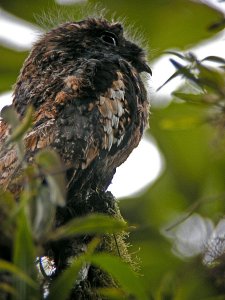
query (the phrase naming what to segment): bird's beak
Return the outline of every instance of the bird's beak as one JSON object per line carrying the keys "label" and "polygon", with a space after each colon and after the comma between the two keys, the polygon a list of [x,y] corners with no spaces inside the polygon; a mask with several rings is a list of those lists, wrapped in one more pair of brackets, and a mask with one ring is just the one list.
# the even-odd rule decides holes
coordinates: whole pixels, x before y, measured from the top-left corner
{"label": "bird's beak", "polygon": [[146,62],[143,62],[140,67],[140,72],[146,72],[150,74],[152,77],[152,70],[151,69]]}

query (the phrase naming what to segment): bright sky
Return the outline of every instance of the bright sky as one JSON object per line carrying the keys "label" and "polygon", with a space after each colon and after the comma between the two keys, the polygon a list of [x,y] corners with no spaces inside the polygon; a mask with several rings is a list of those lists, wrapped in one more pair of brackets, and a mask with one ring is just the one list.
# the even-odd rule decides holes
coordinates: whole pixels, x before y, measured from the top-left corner
{"label": "bright sky", "polygon": [[[147,185],[151,184],[162,172],[164,168],[164,161],[158,149],[156,144],[152,138],[145,136],[137,149],[135,149],[126,162],[118,168],[112,183],[109,188],[117,198],[129,196],[137,193],[144,189]],[[23,51],[31,48],[31,46],[41,32],[41,29],[0,9],[0,44],[17,51]],[[154,75],[150,82],[152,96],[153,100],[153,104],[157,103],[161,105],[166,105],[170,99],[171,92],[181,83],[180,79],[174,80],[158,93],[153,92],[174,73],[174,68],[169,61],[168,56],[164,56],[151,64]],[[225,58],[224,35],[224,31],[213,38],[213,40],[204,42],[190,50],[200,58],[210,55],[217,55]],[[6,91],[0,95],[0,109],[4,106],[11,103],[12,100],[11,91]],[[58,0],[57,2],[61,4],[64,1],[70,2],[73,0]],[[159,99],[164,99],[163,103],[159,103]],[[225,6],[225,5],[219,7],[225,7]],[[162,73],[162,69],[165,71]],[[211,2],[216,2],[215,0]]]}

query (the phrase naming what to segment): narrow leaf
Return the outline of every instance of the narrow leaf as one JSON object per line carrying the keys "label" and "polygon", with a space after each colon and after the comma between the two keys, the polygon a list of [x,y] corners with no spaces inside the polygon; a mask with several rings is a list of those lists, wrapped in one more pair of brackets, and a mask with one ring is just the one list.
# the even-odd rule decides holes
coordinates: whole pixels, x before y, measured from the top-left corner
{"label": "narrow leaf", "polygon": [[63,300],[67,299],[70,292],[76,282],[76,278],[78,277],[79,272],[83,265],[84,264],[83,257],[80,257],[76,260],[74,260],[70,267],[63,272],[62,275],[55,280],[50,289],[48,300],[53,300],[58,299]]}
{"label": "narrow leaf", "polygon": [[172,59],[170,59],[171,63],[173,64],[175,68],[179,70],[179,73],[185,77],[185,78],[189,79],[198,84],[199,84],[199,80],[191,73],[187,67],[182,65],[176,61]]}
{"label": "narrow leaf", "polygon": [[54,150],[50,149],[45,149],[43,150],[38,152],[38,153],[35,158],[36,162],[41,166],[44,171],[49,172],[56,171],[57,168],[59,168],[58,172],[59,171],[60,171],[61,166],[61,162],[59,157],[57,153]]}
{"label": "narrow leaf", "polygon": [[45,176],[49,187],[50,195],[49,199],[55,204],[58,205],[63,206],[65,205],[66,187],[65,178],[63,170],[63,167],[60,158],[56,152],[52,150],[48,149],[46,151],[46,149],[42,151],[41,151],[36,155],[35,159]]}
{"label": "narrow leaf", "polygon": [[30,106],[29,106],[26,112],[26,114],[24,118],[20,124],[20,125],[15,128],[12,133],[12,134],[9,139],[9,142],[14,142],[19,140],[22,139],[22,138],[31,126],[32,125],[33,115],[33,108]]}
{"label": "narrow leaf", "polygon": [[106,297],[106,299],[118,300],[125,299],[126,299],[126,295],[124,291],[118,288],[100,288],[96,290],[98,291],[97,292],[101,295],[105,297]]}
{"label": "narrow leaf", "polygon": [[[35,260],[35,256],[34,245],[32,239],[31,233],[24,210],[23,209],[17,217],[18,218],[17,229],[14,244],[13,263],[25,273],[33,279],[36,280],[36,270],[34,262]],[[33,297],[37,296],[37,290],[32,289],[26,282],[22,281],[17,277],[15,277],[15,288],[17,292],[17,295],[20,295],[20,299],[27,300],[31,299]]]}
{"label": "narrow leaf", "polygon": [[178,71],[177,71],[170,76],[169,79],[168,79],[158,88],[157,88],[156,92],[157,90],[157,92],[161,89],[173,79],[180,75],[179,69]]}
{"label": "narrow leaf", "polygon": [[8,106],[5,106],[1,111],[1,116],[5,122],[12,126],[12,128],[16,128],[20,123],[18,115],[14,109],[12,105]]}
{"label": "narrow leaf", "polygon": [[143,284],[140,277],[137,276],[129,266],[129,265],[122,261],[120,258],[112,256],[108,254],[100,253],[102,254],[96,254],[90,257],[91,263],[99,267],[103,270],[109,273],[119,284],[127,293],[131,295],[136,296],[137,299],[142,300],[147,300],[149,299],[146,293],[145,292]]}
{"label": "narrow leaf", "polygon": [[95,233],[99,234],[112,233],[127,229],[127,226],[125,222],[105,215],[97,214],[90,214],[90,215],[80,218],[78,218],[74,219],[65,225],[60,227],[55,232],[50,235],[50,239],[55,240],[81,234],[91,234]]}
{"label": "narrow leaf", "polygon": [[218,63],[225,64],[225,59],[221,57],[215,56],[209,56],[205,58],[201,61],[203,62],[204,61],[209,61]]}
{"label": "narrow leaf", "polygon": [[214,90],[217,91],[218,95],[221,91],[222,97],[224,94],[224,88],[225,80],[224,75],[212,68],[206,67],[202,65],[199,65],[198,68],[200,72],[199,75],[199,82],[201,82],[205,87],[209,87]]}
{"label": "narrow leaf", "polygon": [[0,283],[0,294],[1,296],[1,291],[2,291],[9,294],[16,295],[16,290],[10,285],[6,283]]}
{"label": "narrow leaf", "polygon": [[180,53],[175,51],[172,51],[168,50],[170,51],[165,51],[166,54],[171,54],[176,56],[184,60],[187,58],[184,56],[184,55]]}
{"label": "narrow leaf", "polygon": [[78,283],[77,280],[79,280],[79,276],[82,272],[82,267],[85,268],[89,268],[89,267],[86,262],[86,258],[92,255],[99,242],[99,240],[98,239],[94,239],[89,245],[87,251],[87,253],[75,258],[69,267],[55,280],[50,288],[48,300],[56,300],[54,299],[66,300],[71,290],[76,283]]}
{"label": "narrow leaf", "polygon": [[203,104],[201,103],[207,104],[211,104],[208,102],[204,101],[205,97],[205,94],[191,94],[176,92],[174,92],[173,95],[188,102],[190,102],[198,104]]}
{"label": "narrow leaf", "polygon": [[46,178],[49,188],[50,195],[49,199],[52,200],[50,201],[56,205],[63,206],[65,205],[66,191],[66,186],[65,182],[64,177],[62,174],[58,174],[56,175],[50,175],[46,176]]}
{"label": "narrow leaf", "polygon": [[44,185],[40,185],[38,196],[30,202],[30,212],[32,228],[33,235],[34,235],[36,240],[40,239],[46,236],[51,229],[53,225],[54,221],[56,207],[52,202],[47,200],[50,198],[50,192],[48,188]]}
{"label": "narrow leaf", "polygon": [[166,51],[167,54],[171,54],[176,56],[181,59],[185,61],[191,62],[191,63],[197,60],[195,55],[191,52],[189,52],[184,55],[178,52],[174,51]]}
{"label": "narrow leaf", "polygon": [[25,154],[25,150],[24,145],[22,141],[22,138],[30,127],[31,127],[32,123],[32,119],[33,111],[32,106],[28,107],[26,114],[22,122],[20,121],[18,116],[13,106],[7,106],[2,109],[1,115],[4,120],[11,126],[12,130],[12,132],[6,142],[6,147],[9,143],[14,142],[16,142],[17,151],[18,155],[18,158],[22,161],[23,158]]}
{"label": "narrow leaf", "polygon": [[[6,216],[8,217],[11,213],[14,208],[15,210],[16,205],[16,201],[13,196],[11,192],[7,190],[5,191],[4,191],[0,189],[0,198],[1,214]],[[0,220],[0,224],[1,222],[3,220]]]}
{"label": "narrow leaf", "polygon": [[179,70],[183,68],[185,68],[185,66],[179,63],[173,59],[169,59],[172,64],[173,64],[175,68]]}
{"label": "narrow leaf", "polygon": [[5,271],[6,271],[13,274],[21,280],[25,282],[28,285],[33,288],[37,288],[37,286],[36,282],[25,273],[18,267],[14,264],[0,259],[0,270]]}

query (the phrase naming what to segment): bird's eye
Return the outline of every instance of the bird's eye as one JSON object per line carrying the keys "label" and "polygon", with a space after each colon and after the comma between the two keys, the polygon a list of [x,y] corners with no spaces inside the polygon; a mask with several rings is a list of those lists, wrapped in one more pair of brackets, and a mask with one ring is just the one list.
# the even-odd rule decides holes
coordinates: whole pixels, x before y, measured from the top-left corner
{"label": "bird's eye", "polygon": [[104,43],[116,46],[118,45],[118,43],[117,39],[115,35],[109,32],[105,32],[101,37],[101,39]]}

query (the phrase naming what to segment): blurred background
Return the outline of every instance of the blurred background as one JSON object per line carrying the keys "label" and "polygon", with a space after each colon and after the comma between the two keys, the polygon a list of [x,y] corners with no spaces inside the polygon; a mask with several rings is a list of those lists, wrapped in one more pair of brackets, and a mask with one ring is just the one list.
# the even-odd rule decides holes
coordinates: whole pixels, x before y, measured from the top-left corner
{"label": "blurred background", "polygon": [[[220,131],[208,121],[216,108],[208,105],[194,104],[190,101],[181,101],[172,93],[177,90],[190,91],[190,83],[178,76],[159,90],[157,90],[176,70],[170,60],[173,54],[164,54],[168,50],[183,53],[193,53],[199,60],[209,56],[217,56],[225,58],[224,21],[225,1],[151,0],[78,1],[72,0],[38,0],[34,1],[20,0],[0,0],[0,107],[10,103],[12,98],[12,89],[24,60],[33,43],[46,28],[61,21],[78,20],[92,14],[100,14],[103,8],[106,18],[123,19],[130,35],[140,39],[148,51],[149,64],[154,72],[148,83],[151,102],[150,128],[146,132],[145,138],[126,163],[119,168],[110,189],[120,201],[121,212],[126,220],[138,228],[130,234],[131,252],[140,258],[141,272],[150,299],[225,299],[225,270],[223,260],[218,263],[217,258],[224,257],[225,247],[225,223],[223,219],[225,208],[225,161],[224,138]],[[183,63],[182,57],[176,58]]]}

